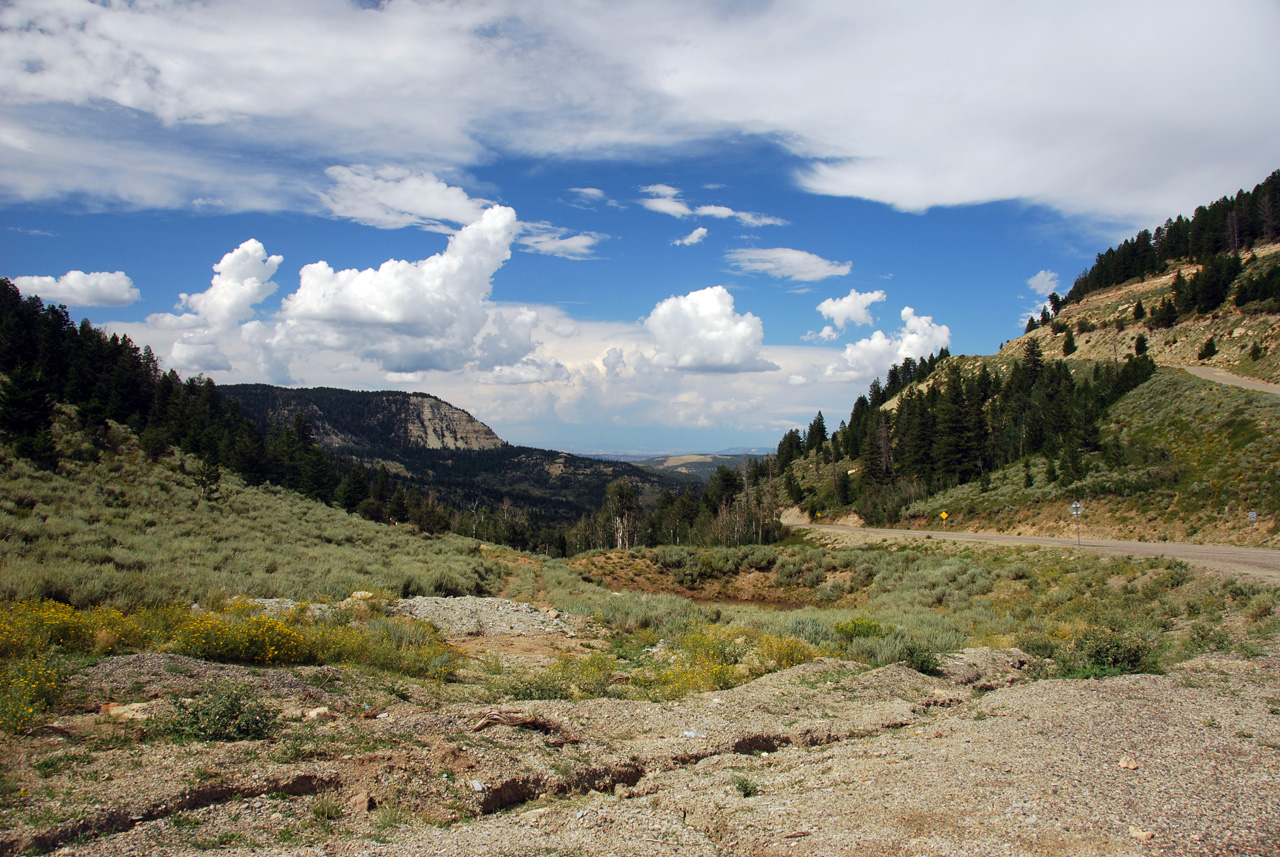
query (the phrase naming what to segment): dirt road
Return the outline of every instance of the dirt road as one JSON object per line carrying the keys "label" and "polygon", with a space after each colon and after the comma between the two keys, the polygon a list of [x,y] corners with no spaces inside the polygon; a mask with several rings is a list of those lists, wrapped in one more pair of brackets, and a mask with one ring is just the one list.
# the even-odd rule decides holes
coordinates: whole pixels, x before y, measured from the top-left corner
{"label": "dirt road", "polygon": [[1167,556],[1212,571],[1250,579],[1273,586],[1280,585],[1280,551],[1262,548],[1163,542],[1139,542],[1083,538],[1078,545],[1076,539],[1029,536],[1015,536],[990,533],[972,533],[863,528],[834,525],[808,525],[808,529],[838,535],[843,540],[858,544],[890,539],[942,539],[1012,545],[1073,548],[1109,556]]}
{"label": "dirt road", "polygon": [[1256,379],[1235,375],[1224,370],[1209,366],[1193,366],[1185,365],[1180,367],[1192,375],[1205,380],[1237,387],[1280,395],[1280,385]]}

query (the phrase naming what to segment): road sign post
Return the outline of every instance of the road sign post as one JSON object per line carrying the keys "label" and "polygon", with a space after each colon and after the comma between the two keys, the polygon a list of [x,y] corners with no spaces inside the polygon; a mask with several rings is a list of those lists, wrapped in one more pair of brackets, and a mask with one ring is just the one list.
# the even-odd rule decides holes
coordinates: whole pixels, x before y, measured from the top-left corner
{"label": "road sign post", "polygon": [[1070,509],[1077,523],[1077,541],[1078,547],[1081,543],[1080,532],[1080,518],[1082,511],[1082,507],[1081,502],[1077,501],[1072,504]]}
{"label": "road sign post", "polygon": [[1256,529],[1257,512],[1252,510],[1248,512],[1248,516],[1251,526],[1251,540],[1254,538]]}
{"label": "road sign post", "polygon": [[940,517],[942,521],[945,530],[946,520],[948,517],[948,513],[945,511],[940,512]]}

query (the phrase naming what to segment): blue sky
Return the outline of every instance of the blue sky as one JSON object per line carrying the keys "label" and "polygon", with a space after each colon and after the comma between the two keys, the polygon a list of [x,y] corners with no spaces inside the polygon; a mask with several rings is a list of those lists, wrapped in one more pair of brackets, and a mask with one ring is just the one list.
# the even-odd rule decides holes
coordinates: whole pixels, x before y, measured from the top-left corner
{"label": "blue sky", "polygon": [[1280,3],[1059,3],[597,2],[248,0],[17,0],[0,8],[0,273],[31,292],[153,348],[166,366],[228,382],[428,391],[470,411],[512,442],[580,451],[686,451],[769,445],[822,409],[833,426],[889,364],[947,347],[954,353],[989,353],[1014,335],[1055,284],[1061,294],[1107,245],[1263,178],[1280,164],[1280,74],[1271,41],[1280,28]]}

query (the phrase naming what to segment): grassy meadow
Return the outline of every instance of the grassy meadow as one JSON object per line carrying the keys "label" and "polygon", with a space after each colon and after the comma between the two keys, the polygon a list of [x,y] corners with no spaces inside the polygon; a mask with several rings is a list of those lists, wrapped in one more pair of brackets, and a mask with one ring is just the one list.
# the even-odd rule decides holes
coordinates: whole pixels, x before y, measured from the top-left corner
{"label": "grassy meadow", "polygon": [[196,459],[172,454],[152,464],[128,438],[117,452],[105,452],[95,461],[61,461],[56,472],[38,469],[25,460],[5,456],[0,493],[0,598],[9,601],[48,598],[78,606],[109,605],[128,611],[175,601],[209,603],[240,595],[301,600],[339,600],[358,590],[385,591],[401,595],[487,594],[503,575],[501,565],[489,559],[481,543],[461,538],[425,538],[413,528],[379,525],[272,486],[250,487],[224,473],[215,498],[200,499]]}
{"label": "grassy meadow", "polygon": [[[1276,591],[1195,573],[1181,563],[1160,559],[1105,559],[1055,550],[979,548],[948,544],[827,549],[796,539],[783,546],[701,549],[678,547],[594,552],[567,560],[524,554],[457,537],[429,537],[409,528],[375,524],[269,486],[249,488],[230,475],[202,494],[196,460],[173,454],[150,462],[127,433],[117,432],[117,442],[96,453],[64,457],[55,472],[0,454],[0,728],[19,732],[56,710],[65,676],[87,660],[144,649],[256,665],[339,664],[420,683],[429,693],[487,701],[595,696],[660,699],[733,686],[767,672],[828,655],[876,666],[903,661],[924,672],[936,668],[940,654],[975,645],[1019,646],[1042,660],[1040,674],[1081,677],[1154,670],[1198,652],[1222,648],[1253,656],[1280,628]],[[482,653],[467,659],[425,622],[386,616],[386,601],[401,595],[500,595],[591,618],[590,646],[534,669]],[[285,598],[304,604],[280,615],[263,616],[255,598]],[[1242,451],[1263,440],[1246,429],[1260,417],[1239,412]],[[755,602],[723,597],[736,581],[753,580]],[[348,596],[359,589],[373,594],[353,605]],[[306,603],[331,605],[319,615]]]}

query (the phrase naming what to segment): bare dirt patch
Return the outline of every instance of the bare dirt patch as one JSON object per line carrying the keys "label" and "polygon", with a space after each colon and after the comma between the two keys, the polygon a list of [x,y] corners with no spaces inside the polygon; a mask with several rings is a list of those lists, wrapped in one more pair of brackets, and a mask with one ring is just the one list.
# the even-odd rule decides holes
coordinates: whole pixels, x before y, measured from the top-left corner
{"label": "bare dirt patch", "polygon": [[[1097,681],[1031,680],[1037,662],[1018,650],[970,649],[945,658],[936,676],[895,665],[873,670],[854,662],[824,659],[768,675],[733,689],[663,703],[615,699],[493,702],[476,688],[441,688],[344,668],[256,669],[153,654],[106,659],[82,671],[72,682],[76,704],[48,728],[6,740],[0,748],[6,788],[0,807],[0,855],[55,848],[68,855],[225,853],[369,855],[696,854],[707,855],[844,854],[1272,854],[1280,835],[1280,652],[1247,660],[1215,654],[1187,662],[1163,676],[1130,676]],[[283,729],[269,740],[175,744],[156,731],[154,719],[127,720],[97,713],[103,702],[142,702],[147,715],[160,716],[172,696],[198,694],[217,678],[246,682],[284,715]],[[594,641],[577,634],[480,634],[465,638],[477,653],[523,652],[542,656]],[[333,717],[308,719],[306,712],[322,705]]]}

